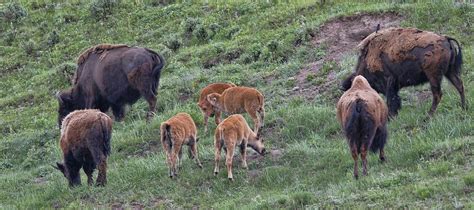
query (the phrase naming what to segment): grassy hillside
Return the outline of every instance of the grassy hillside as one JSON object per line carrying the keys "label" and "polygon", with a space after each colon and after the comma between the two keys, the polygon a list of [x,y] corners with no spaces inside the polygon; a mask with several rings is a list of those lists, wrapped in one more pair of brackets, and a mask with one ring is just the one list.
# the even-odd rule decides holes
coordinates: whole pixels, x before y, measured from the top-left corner
{"label": "grassy hillside", "polygon": [[[321,6],[313,1],[296,1],[292,3],[236,1],[229,3],[214,0],[207,3],[169,3],[157,0],[127,1],[103,6],[104,1],[61,3],[41,3],[23,0],[18,3],[0,3],[0,202],[0,208],[113,207],[127,207],[280,208],[323,207],[329,206],[350,207],[457,207],[474,208],[474,106],[463,112],[459,105],[459,95],[447,81],[443,82],[443,97],[435,117],[426,119],[431,102],[431,93],[428,85],[402,89],[403,107],[398,117],[389,123],[389,142],[386,148],[387,163],[381,165],[374,154],[369,159],[369,175],[356,180],[352,178],[353,161],[335,116],[335,104],[342,92],[337,89],[340,81],[353,70],[357,55],[354,49],[341,50],[343,55],[333,60],[332,47],[340,43],[320,43],[321,26],[328,21],[345,21],[344,17],[365,15],[382,16],[388,12],[401,16],[401,25],[434,31],[454,37],[461,42],[465,61],[462,75],[469,105],[474,99],[474,26],[474,6],[446,1],[393,4],[376,1],[361,3],[341,0]],[[157,115],[149,125],[143,120],[148,106],[142,99],[130,108],[123,122],[114,124],[107,186],[69,188],[63,175],[49,165],[61,160],[58,140],[56,91],[69,88],[76,58],[82,50],[99,43],[120,43],[147,47],[162,53],[167,61],[160,80]],[[211,82],[226,82],[259,88],[266,97],[265,144],[271,155],[260,157],[252,152],[249,156],[249,170],[239,168],[239,154],[234,163],[234,183],[229,182],[223,169],[217,177],[213,177],[213,139],[211,134],[204,134],[202,116],[196,104],[199,90]],[[159,143],[159,124],[178,112],[191,113],[199,128],[199,153],[204,166],[202,170],[186,157],[180,177],[175,180],[168,179],[164,156]],[[316,70],[305,73],[316,65]],[[211,122],[210,131],[216,127]]]}

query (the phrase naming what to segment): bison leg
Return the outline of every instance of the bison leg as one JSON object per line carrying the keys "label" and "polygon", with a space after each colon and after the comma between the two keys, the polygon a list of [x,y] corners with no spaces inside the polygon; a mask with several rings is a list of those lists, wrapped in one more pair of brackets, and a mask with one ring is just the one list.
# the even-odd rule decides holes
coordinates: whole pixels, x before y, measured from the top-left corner
{"label": "bison leg", "polygon": [[259,135],[258,134],[260,126],[260,122],[261,123],[258,115],[259,115],[255,109],[246,109],[246,110],[249,114],[252,119],[253,119],[254,123],[254,130],[255,134]]}
{"label": "bison leg", "polygon": [[367,144],[363,144],[361,147],[361,155],[363,170],[363,175],[366,176],[367,174],[367,156],[368,146]]}
{"label": "bison leg", "polygon": [[179,156],[178,158],[181,148],[181,144],[173,144],[173,148],[171,156],[171,173],[170,178],[177,175],[177,162],[179,162]]}
{"label": "bison leg", "polygon": [[98,186],[105,186],[105,185],[107,182],[107,176],[106,178],[107,170],[107,158],[106,156],[102,156],[100,162],[98,166],[98,176],[96,181]]}
{"label": "bison leg", "polygon": [[191,150],[192,157],[196,159],[197,166],[198,165],[200,168],[204,168],[203,167],[198,157],[197,146],[196,141],[194,144],[190,146]]}
{"label": "bison leg", "polygon": [[208,121],[209,115],[208,117],[207,113],[202,114],[204,115],[204,132],[207,133],[208,129]]}
{"label": "bison leg", "polygon": [[461,105],[463,109],[467,109],[466,105],[465,104],[465,97],[463,83],[459,76],[455,73],[451,71],[446,75],[448,79],[455,87],[460,95],[461,99]]}
{"label": "bison leg", "polygon": [[357,146],[358,145],[354,144],[352,145],[351,146],[351,151],[352,157],[354,161],[354,167],[353,172],[355,180],[356,179],[358,179],[358,151]]}
{"label": "bison leg", "polygon": [[83,169],[86,175],[87,175],[87,180],[89,186],[93,185],[93,177],[94,165],[93,161],[86,161],[83,166]]}
{"label": "bison leg", "polygon": [[120,121],[119,122],[123,120],[124,116],[124,107],[121,105],[112,105],[112,110],[116,121]]}
{"label": "bison leg", "polygon": [[222,145],[220,140],[219,140],[215,142],[215,164],[214,173],[216,176],[219,172],[219,163],[221,155]]}
{"label": "bison leg", "polygon": [[228,150],[227,154],[226,155],[226,163],[228,175],[228,179],[231,181],[233,181],[232,166],[233,159],[235,146],[233,143],[232,143],[227,146]]}
{"label": "bison leg", "polygon": [[393,117],[397,115],[401,107],[401,100],[398,94],[400,88],[398,82],[393,79],[389,79],[387,83],[387,87],[386,96],[387,104],[389,109],[389,113],[390,117]]}
{"label": "bison leg", "polygon": [[246,169],[248,168],[246,160],[246,149],[247,145],[244,143],[243,142],[240,146],[241,159],[242,167],[242,168]]}
{"label": "bison leg", "polygon": [[215,111],[215,121],[216,125],[219,125],[221,121],[221,112],[219,111]]}
{"label": "bison leg", "polygon": [[431,108],[429,112],[427,113],[431,116],[433,115],[436,110],[438,105],[440,102],[442,97],[441,86],[441,80],[431,79],[430,80],[431,90],[433,95],[433,99]]}
{"label": "bison leg", "polygon": [[157,98],[156,97],[152,92],[148,93],[142,93],[142,94],[147,102],[148,102],[149,107],[149,111],[147,113],[147,117],[146,115],[147,122],[150,122],[154,115],[155,115],[156,103]]}

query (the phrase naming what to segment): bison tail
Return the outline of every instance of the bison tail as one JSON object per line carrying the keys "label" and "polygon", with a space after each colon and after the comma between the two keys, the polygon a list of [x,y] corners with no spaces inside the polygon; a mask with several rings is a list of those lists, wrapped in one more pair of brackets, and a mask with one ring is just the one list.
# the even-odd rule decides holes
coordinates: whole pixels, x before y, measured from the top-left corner
{"label": "bison tail", "polygon": [[387,129],[386,125],[382,125],[384,126],[377,128],[377,130],[372,143],[370,147],[370,150],[373,152],[377,152],[379,149],[383,149],[386,143],[387,139]]}
{"label": "bison tail", "polygon": [[350,114],[344,129],[347,138],[351,147],[355,144],[357,147],[358,153],[360,153],[362,144],[369,144],[370,139],[366,139],[370,134],[374,126],[374,121],[368,116],[370,115],[367,110],[367,106],[362,99],[357,99],[351,106],[349,110]]}
{"label": "bison tail", "polygon": [[103,146],[102,151],[105,156],[109,156],[111,152],[111,147],[110,143],[111,137],[111,126],[109,125],[109,121],[106,119],[102,118],[100,119],[102,132],[103,140]]}
{"label": "bison tail", "polygon": [[[461,72],[461,68],[463,61],[462,54],[462,50],[461,46],[457,40],[453,38],[449,37],[446,37],[450,44],[452,51],[452,59],[450,63],[450,71],[454,71],[458,76]],[[455,48],[454,43],[458,46],[456,47]],[[457,51],[456,50],[457,47]]]}
{"label": "bison tail", "polygon": [[162,143],[166,150],[170,153],[172,148],[171,132],[171,128],[170,124],[166,123],[162,123],[161,128],[161,139]]}

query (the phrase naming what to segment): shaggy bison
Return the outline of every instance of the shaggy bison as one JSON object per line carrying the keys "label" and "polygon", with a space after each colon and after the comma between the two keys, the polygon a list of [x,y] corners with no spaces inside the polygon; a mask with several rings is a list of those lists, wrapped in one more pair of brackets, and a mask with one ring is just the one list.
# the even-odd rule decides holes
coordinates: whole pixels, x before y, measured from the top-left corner
{"label": "shaggy bison", "polygon": [[112,130],[112,121],[110,117],[98,110],[77,110],[67,115],[62,122],[60,142],[60,147],[63,153],[64,163],[56,163],[55,168],[61,171],[68,180],[70,186],[80,185],[81,181],[79,172],[82,167],[88,178],[88,184],[91,185],[93,184],[92,174],[97,165],[99,171],[97,179],[97,185],[106,185],[107,158],[110,153],[110,142]]}
{"label": "shaggy bison", "polygon": [[361,155],[363,170],[363,174],[367,176],[367,160],[366,158],[368,149],[374,152],[380,150],[379,157],[381,161],[385,161],[384,151],[384,147],[387,137],[387,130],[386,123],[388,119],[388,111],[386,105],[376,91],[372,89],[367,80],[362,76],[356,76],[353,81],[350,89],[344,93],[337,104],[337,118],[341,125],[345,133],[354,161],[354,177],[358,179],[358,156]]}
{"label": "shaggy bison", "polygon": [[135,103],[142,95],[149,104],[149,111],[146,118],[150,120],[155,110],[157,90],[159,83],[160,73],[165,63],[163,58],[157,53],[149,49],[137,47],[129,47],[125,45],[107,45],[103,44],[92,47],[83,52],[79,57],[77,62],[78,66],[75,75],[73,87],[67,90],[58,93],[57,96],[59,102],[58,119],[59,126],[63,118],[69,113],[75,110],[94,108],[105,112],[111,107],[116,120],[121,120],[124,116],[124,105]]}
{"label": "shaggy bison", "polygon": [[254,132],[259,135],[259,129],[264,126],[264,118],[265,114],[264,105],[264,96],[257,90],[253,88],[245,87],[232,87],[225,90],[222,94],[216,93],[208,94],[207,99],[212,106],[217,110],[225,112],[229,114],[237,114],[246,112],[250,115],[254,122]]}
{"label": "shaggy bison", "polygon": [[461,97],[461,106],[465,109],[465,99],[463,83],[460,76],[462,61],[462,53],[460,45],[455,39],[430,32],[411,28],[388,28],[371,34],[359,44],[360,52],[357,66],[354,73],[342,83],[342,89],[346,90],[351,87],[352,79],[357,75],[363,75],[377,92],[385,94],[389,110],[390,116],[396,116],[401,106],[401,102],[398,92],[402,87],[417,85],[424,83],[428,81],[430,83],[433,96],[432,106],[429,112],[430,116],[434,113],[441,99],[442,94],[441,89],[441,83],[443,75],[455,86]]}
{"label": "shaggy bison", "polygon": [[163,149],[166,153],[167,157],[167,161],[169,168],[169,173],[170,179],[177,175],[177,170],[178,168],[176,162],[178,162],[179,167],[181,166],[182,156],[182,145],[189,145],[189,153],[191,158],[195,158],[198,166],[202,169],[202,165],[198,158],[197,145],[198,140],[197,135],[197,130],[194,122],[190,115],[186,113],[178,113],[178,114],[169,119],[161,124],[160,131],[161,129],[161,141]]}
{"label": "shaggy bison", "polygon": [[251,130],[243,116],[239,114],[235,114],[230,116],[223,121],[219,124],[215,131],[214,146],[215,144],[215,165],[214,174],[217,175],[219,171],[219,162],[222,148],[226,149],[226,163],[228,175],[228,179],[232,181],[233,180],[232,169],[232,164],[234,153],[235,146],[239,146],[241,155],[242,167],[247,169],[246,154],[246,150],[247,146],[249,146],[261,155],[265,155],[265,150],[263,140],[258,136]]}
{"label": "shaggy bison", "polygon": [[231,87],[235,87],[237,85],[230,83],[215,83],[207,86],[201,90],[199,99],[198,103],[197,103],[202,112],[204,116],[205,133],[206,132],[207,134],[208,124],[208,118],[214,116],[215,114],[215,122],[217,126],[220,122],[221,112],[218,110],[214,109],[214,107],[209,103],[207,99],[207,95],[214,93],[222,94],[223,91]]}

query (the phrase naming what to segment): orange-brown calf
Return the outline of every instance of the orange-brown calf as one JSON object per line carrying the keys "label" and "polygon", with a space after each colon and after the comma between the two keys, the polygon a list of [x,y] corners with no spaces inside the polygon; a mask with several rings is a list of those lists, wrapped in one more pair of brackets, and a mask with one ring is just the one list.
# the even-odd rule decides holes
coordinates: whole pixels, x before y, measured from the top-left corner
{"label": "orange-brown calf", "polygon": [[358,156],[361,155],[363,170],[363,174],[367,176],[367,161],[366,157],[369,149],[374,152],[379,151],[379,157],[381,161],[385,161],[384,148],[387,138],[387,129],[386,125],[388,118],[388,109],[383,100],[374,89],[372,89],[368,82],[364,77],[359,75],[355,77],[352,83],[351,88],[342,95],[337,105],[337,118],[342,126],[354,160],[354,177],[358,179]]}
{"label": "orange-brown calf", "polygon": [[177,175],[178,170],[181,166],[182,156],[182,145],[189,145],[189,153],[191,158],[195,158],[197,163],[200,168],[202,168],[202,164],[200,162],[198,158],[197,145],[198,140],[197,135],[197,130],[194,122],[190,115],[186,113],[178,113],[178,114],[169,119],[161,124],[160,131],[161,129],[161,141],[163,148],[167,156],[167,162],[169,169],[169,173],[170,179]]}
{"label": "orange-brown calf", "polygon": [[79,170],[82,168],[88,177],[88,184],[92,186],[93,182],[92,176],[94,169],[98,166],[99,171],[97,179],[97,185],[106,185],[107,158],[110,153],[110,143],[112,128],[112,119],[108,116],[98,110],[79,110],[72,112],[65,117],[62,123],[61,131],[60,144],[64,159],[63,163],[56,163],[55,168],[61,171],[68,180],[70,186],[81,185]]}
{"label": "orange-brown calf", "polygon": [[207,99],[212,106],[217,110],[225,112],[229,114],[237,114],[246,112],[250,115],[254,122],[254,132],[259,136],[259,130],[264,124],[264,118],[265,114],[264,105],[264,96],[257,90],[253,88],[245,87],[232,87],[225,90],[222,94],[214,93],[208,95]]}
{"label": "orange-brown calf", "polygon": [[215,131],[214,146],[215,144],[215,165],[214,174],[217,175],[219,171],[219,162],[221,154],[221,150],[223,146],[226,151],[226,163],[228,175],[228,179],[232,181],[233,180],[232,169],[232,162],[234,154],[234,150],[236,146],[240,147],[241,158],[242,162],[242,167],[246,169],[247,168],[246,155],[246,149],[248,145],[260,154],[264,156],[265,150],[263,140],[258,137],[250,128],[245,120],[242,115],[238,114],[230,116],[219,124]]}
{"label": "orange-brown calf", "polygon": [[221,111],[214,109],[214,107],[207,101],[207,97],[209,94],[216,93],[221,94],[227,89],[231,87],[235,87],[237,85],[226,83],[215,83],[207,86],[201,90],[199,99],[198,104],[198,105],[202,112],[204,116],[205,133],[206,132],[207,134],[208,122],[208,118],[214,116],[215,116],[215,122],[217,126],[220,122]]}

